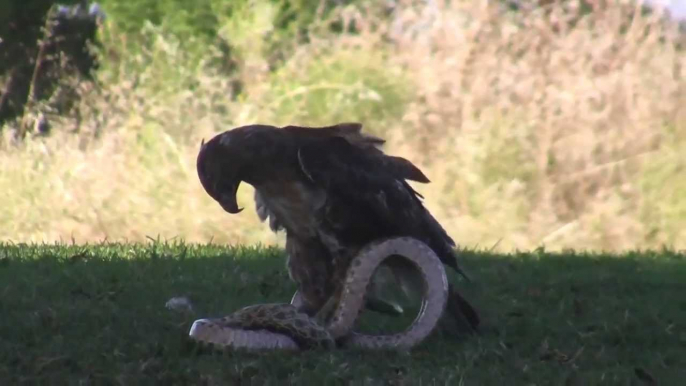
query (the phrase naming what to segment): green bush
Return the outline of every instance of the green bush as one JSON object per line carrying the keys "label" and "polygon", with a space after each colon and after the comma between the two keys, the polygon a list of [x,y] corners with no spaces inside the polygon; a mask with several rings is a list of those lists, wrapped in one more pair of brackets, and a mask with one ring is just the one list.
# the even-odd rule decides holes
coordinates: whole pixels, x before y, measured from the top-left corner
{"label": "green bush", "polygon": [[326,125],[332,122],[354,121],[367,122],[371,125],[376,125],[392,117],[401,116],[410,94],[409,81],[400,70],[393,71],[378,53],[353,49],[335,53],[319,53],[311,57],[304,63],[296,62],[275,72],[270,80],[272,90],[267,101],[268,111],[273,111],[275,117],[310,125]]}
{"label": "green bush", "polygon": [[[199,0],[195,1],[175,0],[141,0],[137,1],[103,0],[102,4],[115,26],[121,31],[132,34],[137,34],[147,22],[159,26],[183,40],[193,37],[213,42],[222,26],[222,21],[244,13],[246,8],[261,7],[265,4],[271,4],[276,10],[276,16],[274,20],[275,29],[291,36],[295,33],[301,32],[320,16],[324,16],[336,5],[342,5],[353,2],[353,0],[340,1],[300,0]],[[320,3],[325,5],[320,9]]]}

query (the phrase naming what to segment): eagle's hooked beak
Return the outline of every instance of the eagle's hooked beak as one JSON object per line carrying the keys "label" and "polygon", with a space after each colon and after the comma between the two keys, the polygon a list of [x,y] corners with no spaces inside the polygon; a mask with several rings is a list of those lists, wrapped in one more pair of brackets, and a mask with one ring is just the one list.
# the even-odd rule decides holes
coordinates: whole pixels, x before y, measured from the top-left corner
{"label": "eagle's hooked beak", "polygon": [[232,214],[236,214],[241,212],[245,208],[239,208],[237,202],[237,196],[236,198],[238,188],[240,184],[240,181],[237,181],[233,187],[232,192],[226,192],[221,194],[219,202],[222,208],[227,212]]}

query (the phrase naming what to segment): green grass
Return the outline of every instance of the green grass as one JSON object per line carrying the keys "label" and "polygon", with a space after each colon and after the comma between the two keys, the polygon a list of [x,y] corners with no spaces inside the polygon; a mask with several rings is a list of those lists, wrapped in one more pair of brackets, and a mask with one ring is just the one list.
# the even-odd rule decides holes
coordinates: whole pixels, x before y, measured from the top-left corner
{"label": "green grass", "polygon": [[[274,248],[241,248],[153,243],[82,246],[0,245],[0,378],[7,384],[165,384],[456,384],[477,385],[508,384],[536,385],[650,384],[647,376],[664,385],[676,385],[686,374],[686,255],[667,251],[614,255],[573,253],[551,254],[541,251],[503,255],[469,251],[461,258],[477,283],[458,285],[482,310],[487,327],[481,336],[463,339],[434,335],[409,354],[383,353],[351,351],[253,354],[214,351],[194,345],[185,337],[192,321],[200,317],[226,314],[244,305],[272,301],[288,301],[294,289],[284,269],[284,251]],[[188,296],[194,305],[194,314],[166,310],[165,302],[175,296]]]}

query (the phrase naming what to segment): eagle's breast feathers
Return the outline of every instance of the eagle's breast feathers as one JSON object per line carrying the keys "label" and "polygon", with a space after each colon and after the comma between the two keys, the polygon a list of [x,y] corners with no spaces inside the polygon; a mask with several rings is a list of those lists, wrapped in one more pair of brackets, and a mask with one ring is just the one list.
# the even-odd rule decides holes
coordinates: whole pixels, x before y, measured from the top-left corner
{"label": "eagle's breast feathers", "polygon": [[299,181],[274,181],[255,188],[254,198],[258,216],[263,221],[269,219],[270,227],[274,232],[284,229],[302,238],[316,237],[318,224],[316,219],[317,215],[323,208],[326,201],[326,195],[323,189],[307,186]]}

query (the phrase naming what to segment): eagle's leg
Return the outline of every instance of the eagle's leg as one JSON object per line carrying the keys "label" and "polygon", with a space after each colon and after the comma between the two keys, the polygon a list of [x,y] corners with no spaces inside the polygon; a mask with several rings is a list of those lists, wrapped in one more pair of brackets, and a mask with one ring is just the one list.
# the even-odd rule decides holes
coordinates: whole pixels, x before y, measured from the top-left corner
{"label": "eagle's leg", "polygon": [[330,277],[327,278],[330,291],[328,292],[326,300],[323,304],[317,311],[314,318],[323,323],[326,323],[332,315],[338,304],[341,297],[341,292],[344,288],[345,278],[347,271],[348,264],[341,264],[341,261],[336,261],[334,260]]}
{"label": "eagle's leg", "polygon": [[337,290],[336,293],[329,297],[325,303],[315,314],[314,318],[321,323],[326,323],[329,319],[336,307],[337,307],[340,296]]}
{"label": "eagle's leg", "polygon": [[287,238],[286,247],[288,254],[287,267],[290,277],[297,285],[300,300],[298,303],[299,310],[311,316],[316,314],[326,303],[332,290],[330,277],[332,274],[332,269],[330,261],[321,257],[326,255],[320,244],[313,242],[307,243],[291,238]]}

